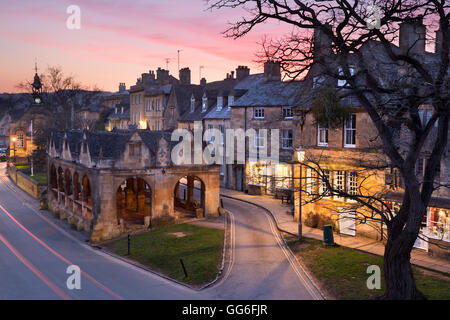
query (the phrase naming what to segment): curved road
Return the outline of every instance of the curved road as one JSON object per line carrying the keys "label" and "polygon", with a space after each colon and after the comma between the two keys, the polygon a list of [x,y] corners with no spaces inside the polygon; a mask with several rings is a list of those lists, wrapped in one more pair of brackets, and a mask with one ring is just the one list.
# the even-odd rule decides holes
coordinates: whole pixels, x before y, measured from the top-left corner
{"label": "curved road", "polygon": [[[110,256],[83,243],[53,223],[35,208],[37,203],[11,183],[5,172],[4,162],[0,167],[0,299],[201,299],[314,299],[320,297],[297,263],[281,246],[278,234],[274,229],[273,223],[263,211],[255,206],[224,198],[225,207],[232,213],[232,229],[234,248],[229,268],[220,282],[211,288],[199,292],[165,279]],[[79,266],[82,272],[81,283],[81,290],[67,290],[66,282],[69,276],[66,272],[68,266],[73,264]]]}

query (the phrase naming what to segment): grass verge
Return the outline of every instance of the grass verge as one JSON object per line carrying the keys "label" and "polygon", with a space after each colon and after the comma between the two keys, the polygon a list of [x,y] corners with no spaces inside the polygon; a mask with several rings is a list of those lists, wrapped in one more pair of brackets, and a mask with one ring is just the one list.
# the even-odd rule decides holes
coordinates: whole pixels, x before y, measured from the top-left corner
{"label": "grass verge", "polygon": [[[361,300],[372,299],[383,294],[385,289],[385,284],[383,274],[383,258],[379,256],[366,253],[350,248],[339,246],[324,246],[322,242],[316,239],[304,238],[303,244],[299,244],[296,238],[289,235],[284,237],[289,246],[296,256],[300,258],[314,276],[320,283],[321,287],[325,289],[330,295],[340,300]],[[450,278],[438,273],[431,272],[417,267],[413,267],[414,275],[418,289],[429,299],[436,300],[442,299],[446,300],[450,299]],[[381,289],[368,290],[366,282],[370,274],[365,273],[368,265],[378,265],[382,273],[382,278]]]}
{"label": "grass verge", "polygon": [[27,173],[28,176],[34,180],[39,183],[46,184],[47,182],[47,174],[45,173],[38,172],[33,174],[35,175],[31,176],[32,175]]}
{"label": "grass verge", "polygon": [[[137,235],[131,236],[131,253],[128,257],[150,268],[171,278],[196,286],[200,286],[214,280],[217,275],[222,259],[222,251],[224,234],[224,230],[203,227],[186,224],[180,224]],[[111,242],[105,246],[117,254],[124,256],[127,254],[127,239],[125,238]],[[180,257],[182,259],[187,271],[188,277],[185,277],[180,261]]]}

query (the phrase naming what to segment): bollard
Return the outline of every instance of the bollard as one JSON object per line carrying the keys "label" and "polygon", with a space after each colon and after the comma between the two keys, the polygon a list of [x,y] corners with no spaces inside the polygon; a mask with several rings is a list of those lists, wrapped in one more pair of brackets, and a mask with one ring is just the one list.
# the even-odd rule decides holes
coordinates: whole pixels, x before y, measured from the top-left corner
{"label": "bollard", "polygon": [[188,276],[187,272],[182,259],[180,257],[180,261],[184,274],[185,274],[185,278],[189,277]]}
{"label": "bollard", "polygon": [[324,244],[327,245],[334,245],[334,239],[333,235],[332,226],[330,225],[325,225],[323,228],[323,234]]}

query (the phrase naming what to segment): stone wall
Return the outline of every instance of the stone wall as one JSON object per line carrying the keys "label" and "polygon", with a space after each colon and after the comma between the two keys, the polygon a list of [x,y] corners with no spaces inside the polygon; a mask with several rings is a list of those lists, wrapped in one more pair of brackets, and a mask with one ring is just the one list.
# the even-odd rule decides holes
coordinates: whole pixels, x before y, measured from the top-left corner
{"label": "stone wall", "polygon": [[42,194],[46,189],[46,184],[41,184],[37,182],[27,175],[21,172],[14,166],[10,165],[8,169],[8,173],[10,177],[18,187],[34,198],[39,200]]}

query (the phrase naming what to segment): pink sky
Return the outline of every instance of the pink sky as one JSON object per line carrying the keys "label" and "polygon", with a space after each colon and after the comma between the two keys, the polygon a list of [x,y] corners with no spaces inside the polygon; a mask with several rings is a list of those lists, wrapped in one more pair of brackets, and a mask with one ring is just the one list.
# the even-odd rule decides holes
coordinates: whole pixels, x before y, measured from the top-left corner
{"label": "pink sky", "polygon": [[[65,1],[59,0],[15,1],[3,5],[0,14],[0,92],[9,92],[18,91],[15,87],[19,82],[32,79],[35,58],[42,73],[49,66],[61,66],[65,73],[72,74],[85,85],[96,85],[106,91],[116,91],[119,82],[125,82],[127,86],[133,85],[141,73],[167,66],[164,58],[170,58],[169,71],[177,77],[177,50],[182,48],[180,67],[190,67],[192,74],[192,83],[199,83],[199,66],[203,65],[202,75],[209,81],[220,80],[229,72],[239,65],[248,65],[253,73],[261,71],[261,67],[253,62],[261,40],[264,34],[275,36],[287,30],[275,24],[262,25],[243,39],[236,40],[224,38],[221,33],[226,29],[228,21],[234,21],[241,16],[243,12],[237,10],[209,11],[204,0],[181,0],[177,1],[147,0],[99,0],[95,1],[79,0]],[[71,3],[81,7],[81,30],[69,30],[66,26],[67,15],[66,10]]]}

